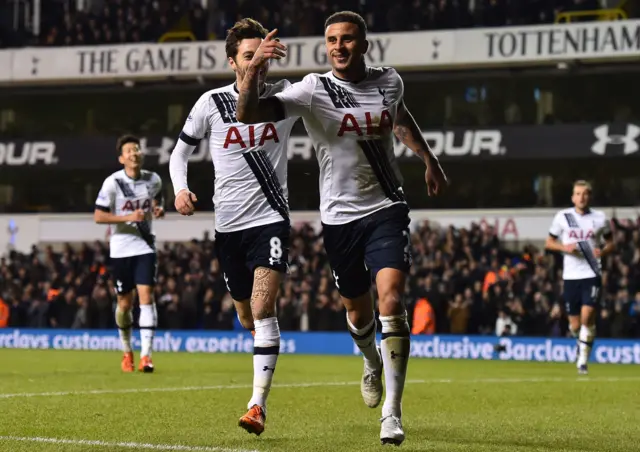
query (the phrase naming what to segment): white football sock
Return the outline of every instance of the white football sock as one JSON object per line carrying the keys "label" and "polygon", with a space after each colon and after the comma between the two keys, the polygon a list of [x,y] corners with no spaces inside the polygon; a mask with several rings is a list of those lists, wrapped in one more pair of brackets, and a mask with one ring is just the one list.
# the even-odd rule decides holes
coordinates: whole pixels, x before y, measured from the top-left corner
{"label": "white football sock", "polygon": [[140,313],[139,322],[141,342],[141,351],[140,356],[142,357],[146,356],[151,357],[154,336],[157,325],[157,311],[154,303],[147,305],[140,305]]}
{"label": "white football sock", "polygon": [[595,326],[588,327],[582,324],[579,334],[578,338],[579,344],[579,357],[577,363],[577,367],[587,364],[589,359],[595,336]]}
{"label": "white football sock", "polygon": [[363,354],[367,369],[372,371],[380,368],[381,358],[378,352],[376,342],[376,323],[375,318],[367,325],[360,329],[356,328],[352,323],[347,312],[347,323],[349,331],[355,343]]}
{"label": "white football sock", "polygon": [[248,404],[248,409],[254,405],[258,405],[266,409],[266,402],[270,389],[279,353],[280,345],[280,332],[278,322],[276,316],[261,320],[255,320],[254,352],[253,359],[254,371],[253,390],[253,394]]}
{"label": "white football sock", "polygon": [[382,325],[382,337],[381,344],[382,358],[384,367],[385,385],[385,399],[382,410],[382,416],[385,417],[391,415],[401,418],[402,414],[402,399],[404,388],[410,351],[410,332],[405,311],[404,315],[388,316],[380,316],[379,319]]}
{"label": "white football sock", "polygon": [[118,305],[115,312],[115,320],[119,330],[119,334],[122,345],[123,352],[128,353],[132,351],[131,338],[132,333],[133,315],[131,310],[125,311],[121,310]]}

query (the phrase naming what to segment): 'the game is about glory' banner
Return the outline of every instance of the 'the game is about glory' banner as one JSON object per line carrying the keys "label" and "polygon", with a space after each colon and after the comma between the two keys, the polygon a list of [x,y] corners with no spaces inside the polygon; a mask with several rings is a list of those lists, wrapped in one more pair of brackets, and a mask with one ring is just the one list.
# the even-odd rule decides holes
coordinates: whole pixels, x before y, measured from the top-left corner
{"label": "'the game is about glory' banner", "polygon": [[[448,30],[377,34],[369,34],[369,50],[366,56],[367,63],[376,66],[392,66],[401,71],[430,71],[435,69],[464,70],[498,66],[527,65],[539,66],[578,60],[582,62],[610,62],[632,60],[640,56],[640,20],[604,22],[600,21],[520,27],[477,28],[466,30]],[[233,73],[228,66],[223,40],[198,42],[146,43],[76,47],[39,47],[0,51],[0,83],[42,84],[51,83],[99,83],[167,79],[173,78],[192,79],[199,77],[233,78]],[[287,58],[272,63],[271,74],[280,77],[300,76],[310,72],[324,72],[330,69],[323,37],[283,38],[288,47]]]}

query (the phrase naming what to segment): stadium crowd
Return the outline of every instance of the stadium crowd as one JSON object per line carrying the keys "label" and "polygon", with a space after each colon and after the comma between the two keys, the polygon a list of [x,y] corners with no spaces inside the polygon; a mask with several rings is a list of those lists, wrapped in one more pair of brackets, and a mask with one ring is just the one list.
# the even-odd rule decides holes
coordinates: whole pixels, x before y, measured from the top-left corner
{"label": "stadium crowd", "polygon": [[[411,278],[407,282],[407,302],[413,334],[445,333],[503,335],[566,336],[567,327],[561,298],[561,257],[526,246],[515,253],[503,245],[493,230],[473,225],[468,229],[439,229],[426,222],[412,234],[414,261]],[[97,242],[77,249],[67,246],[61,253],[35,248],[29,256],[14,252],[0,262],[0,325],[15,327],[92,328],[113,328],[114,292],[109,277],[108,247],[103,243]],[[159,329],[228,329],[240,328],[214,253],[213,241],[206,234],[202,239],[183,244],[164,244],[159,251],[159,276],[155,292],[159,315]],[[323,251],[322,239],[309,224],[294,226],[291,245],[290,276],[283,285],[278,302],[278,316],[281,330],[346,330],[345,315]],[[635,222],[613,220],[617,252],[604,260],[603,296],[597,324],[599,337],[640,337],[640,231],[640,218]]]}
{"label": "stadium crowd", "polygon": [[[134,42],[154,42],[170,31],[191,31],[196,40],[221,39],[239,17],[254,17],[270,29],[277,27],[281,37],[322,35],[324,19],[335,11],[346,9],[361,12],[372,32],[450,29],[454,28],[551,23],[559,11],[598,10],[605,2],[598,0],[404,0],[390,2],[376,0],[208,0],[204,9],[202,0],[90,0],[85,10],[76,10],[76,2],[42,2],[42,24],[39,38],[32,38],[26,33],[13,45],[89,45]],[[4,46],[11,44],[10,39],[3,39],[0,32],[0,41],[5,41]]]}

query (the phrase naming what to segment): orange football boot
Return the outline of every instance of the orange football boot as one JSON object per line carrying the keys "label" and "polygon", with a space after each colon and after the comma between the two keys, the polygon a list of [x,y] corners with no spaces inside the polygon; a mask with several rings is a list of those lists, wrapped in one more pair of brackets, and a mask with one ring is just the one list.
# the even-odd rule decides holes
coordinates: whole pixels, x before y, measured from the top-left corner
{"label": "orange football boot", "polygon": [[148,356],[145,356],[141,357],[138,370],[141,372],[147,373],[151,373],[154,371],[154,367],[151,358]]}
{"label": "orange football boot", "polygon": [[247,432],[256,434],[258,437],[264,430],[264,426],[266,418],[265,412],[263,408],[258,405],[253,405],[245,415],[240,418],[239,422],[239,426],[246,430]]}
{"label": "orange football boot", "polygon": [[134,357],[133,352],[126,352],[128,353],[124,353],[124,355],[122,359],[121,366],[122,371],[127,373],[134,372]]}

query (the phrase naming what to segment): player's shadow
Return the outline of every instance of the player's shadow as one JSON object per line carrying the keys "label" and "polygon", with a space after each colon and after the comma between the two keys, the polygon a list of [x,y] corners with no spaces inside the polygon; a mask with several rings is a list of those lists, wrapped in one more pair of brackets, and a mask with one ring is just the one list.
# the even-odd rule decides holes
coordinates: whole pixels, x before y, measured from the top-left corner
{"label": "player's shadow", "polygon": [[469,450],[473,450],[473,446],[515,447],[530,448],[544,450],[554,450],[561,449],[566,452],[583,452],[588,451],[601,452],[601,448],[596,446],[583,443],[576,445],[559,444],[557,439],[538,439],[518,437],[520,438],[503,437],[493,434],[490,437],[482,438],[475,437],[476,431],[469,435],[465,429],[444,428],[440,426],[437,428],[418,426],[409,429],[412,436],[422,437],[437,443],[443,443],[453,445],[469,445]]}

